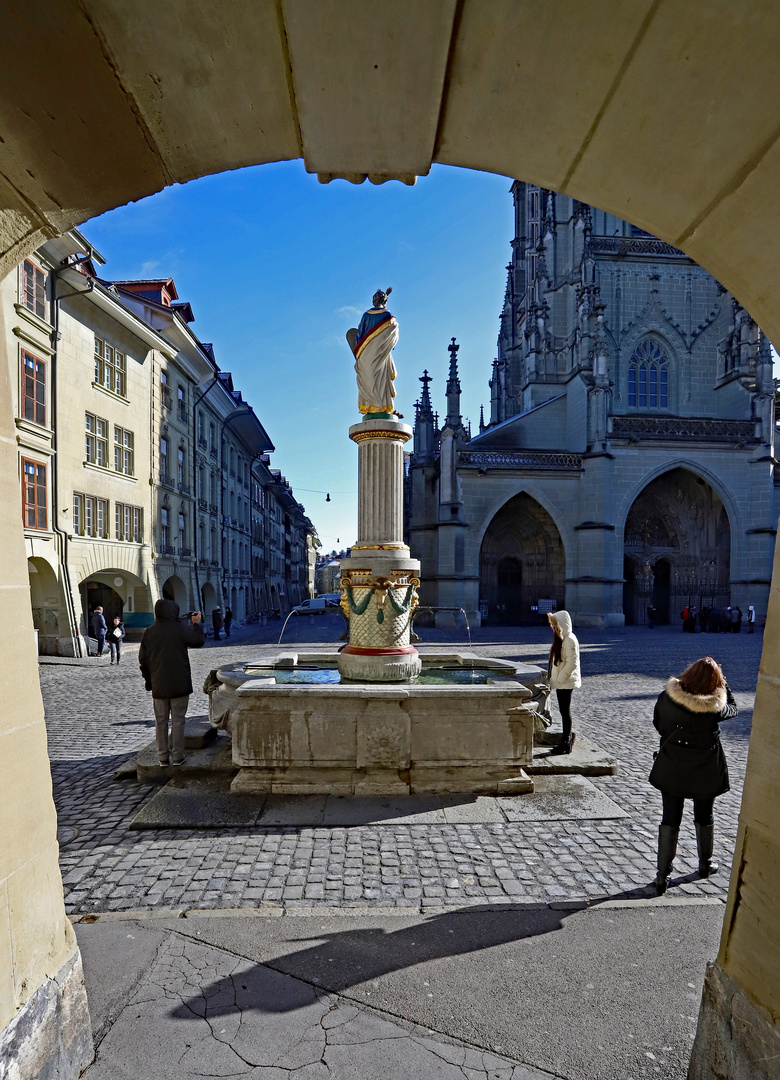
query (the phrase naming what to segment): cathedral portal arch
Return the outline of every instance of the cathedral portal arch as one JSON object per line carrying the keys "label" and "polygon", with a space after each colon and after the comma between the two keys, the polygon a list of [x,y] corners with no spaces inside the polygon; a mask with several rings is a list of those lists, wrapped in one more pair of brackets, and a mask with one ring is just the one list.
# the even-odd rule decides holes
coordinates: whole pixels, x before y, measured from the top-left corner
{"label": "cathedral portal arch", "polygon": [[564,605],[565,597],[565,552],[560,532],[549,512],[535,498],[523,491],[509,498],[488,523],[482,537],[479,564],[480,609],[483,625],[520,625],[537,623],[540,617],[538,609],[539,601],[550,601],[551,611]]}
{"label": "cathedral portal arch", "polygon": [[716,488],[693,470],[680,466],[665,470],[645,484],[629,507],[624,526],[624,614],[628,623],[645,623],[651,604],[655,609],[657,622],[674,624],[683,608],[695,605],[699,612],[727,607],[730,599],[731,533],[728,511]]}
{"label": "cathedral portal arch", "polygon": [[724,486],[720,477],[700,462],[684,457],[680,457],[672,460],[668,459],[646,473],[639,482],[625,492],[621,500],[616,506],[615,518],[624,530],[629,511],[640,494],[651,482],[667,473],[680,469],[690,472],[704,481],[716,492],[726,510],[730,527],[739,520],[739,510],[730,491]]}

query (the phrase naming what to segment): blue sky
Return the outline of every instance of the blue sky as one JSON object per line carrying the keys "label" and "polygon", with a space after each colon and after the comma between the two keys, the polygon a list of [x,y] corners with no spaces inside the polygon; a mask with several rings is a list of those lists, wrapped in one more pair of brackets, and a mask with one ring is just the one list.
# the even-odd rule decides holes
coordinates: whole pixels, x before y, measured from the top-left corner
{"label": "blue sky", "polygon": [[233,373],[234,383],[255,408],[276,447],[271,463],[286,475],[318,530],[325,550],[354,543],[357,517],[357,447],[348,440],[347,428],[359,419],[353,362],[345,337],[378,288],[394,287],[389,307],[400,323],[400,339],[394,355],[398,370],[396,406],[412,423],[422,368],[429,369],[434,408],[443,413],[450,337],[458,338],[464,413],[477,428],[480,402],[489,403],[488,380],[496,342],[512,234],[512,204],[509,178],[437,165],[412,188],[393,181],[378,187],[337,181],[323,186],[296,161],[239,170],[177,186],[89,221],[82,230],[108,261],[102,271],[106,278],[174,277],[179,297],[190,302],[196,318],[192,328],[202,341],[213,341],[219,367]]}

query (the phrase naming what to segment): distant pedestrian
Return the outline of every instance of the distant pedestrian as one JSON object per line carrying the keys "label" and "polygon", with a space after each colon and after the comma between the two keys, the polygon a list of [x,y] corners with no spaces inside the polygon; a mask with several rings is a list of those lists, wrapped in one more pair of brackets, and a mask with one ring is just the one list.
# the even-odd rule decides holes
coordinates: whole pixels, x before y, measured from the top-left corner
{"label": "distant pedestrian", "polygon": [[223,618],[221,610],[221,607],[217,606],[212,612],[212,626],[214,639],[219,641],[221,632],[223,625]]}
{"label": "distant pedestrian", "polygon": [[680,614],[680,617],[682,621],[682,628],[683,632],[686,632],[686,624],[689,617],[689,609],[686,605],[682,610]]}
{"label": "distant pedestrian", "polygon": [[707,633],[710,627],[711,609],[709,606],[703,606],[699,616],[699,621],[702,633]]}
{"label": "distant pedestrian", "polygon": [[[155,717],[158,760],[161,766],[182,764],[184,760],[184,728],[189,696],[193,691],[188,649],[202,647],[205,642],[201,612],[192,613],[189,626],[179,619],[179,605],[173,601],[161,598],[155,605],[155,622],[144,631],[139,650],[139,663],[147,691],[152,691]],[[168,723],[170,716],[170,734]]]}
{"label": "distant pedestrian", "polygon": [[752,604],[748,606],[747,614],[748,632],[750,634],[754,633],[754,629],[756,620],[756,615],[755,610]]}
{"label": "distant pedestrian", "polygon": [[573,690],[581,686],[580,660],[578,640],[572,632],[572,622],[569,613],[563,609],[554,613],[548,613],[548,620],[553,630],[553,640],[549,655],[548,672],[551,689],[555,690],[562,721],[562,736],[560,742],[550,750],[551,755],[571,754],[576,737],[572,730],[571,703]]}
{"label": "distant pedestrian", "polygon": [[656,624],[657,612],[656,608],[651,604],[647,607],[647,613],[648,625],[649,629],[654,629]]}
{"label": "distant pedestrian", "polygon": [[729,790],[728,768],[719,735],[719,722],[737,715],[737,705],[718,664],[709,656],[694,662],[678,677],[669,679],[655,706],[653,723],[662,738],[649,778],[651,784],[662,792],[663,812],[658,841],[657,874],[654,884],[658,896],[666,892],[676,853],[685,799],[693,799],[694,817],[700,877],[708,877],[720,868],[712,860],[714,837],[713,807],[715,798]]}
{"label": "distant pedestrian", "polygon": [[125,638],[125,627],[121,620],[120,616],[115,616],[113,620],[113,624],[108,634],[108,640],[110,652],[110,663],[119,665],[121,656],[121,643]]}
{"label": "distant pedestrian", "polygon": [[96,656],[102,656],[105,644],[107,629],[107,625],[104,617],[102,605],[94,609],[92,617],[92,625],[93,633],[97,641]]}
{"label": "distant pedestrian", "polygon": [[735,606],[730,609],[729,619],[730,623],[730,629],[732,633],[739,634],[741,627],[742,613],[738,606]]}
{"label": "distant pedestrian", "polygon": [[225,613],[224,625],[226,637],[230,638],[230,630],[233,619],[232,611],[230,607],[227,607]]}
{"label": "distant pedestrian", "polygon": [[690,606],[689,616],[691,624],[691,631],[689,632],[696,633],[696,624],[698,616],[698,610],[695,604]]}

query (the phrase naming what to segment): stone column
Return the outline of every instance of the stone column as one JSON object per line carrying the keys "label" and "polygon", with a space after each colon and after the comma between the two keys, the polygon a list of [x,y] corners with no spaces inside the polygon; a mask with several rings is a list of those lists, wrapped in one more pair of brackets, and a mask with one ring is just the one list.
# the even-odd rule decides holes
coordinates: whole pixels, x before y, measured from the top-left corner
{"label": "stone column", "polygon": [[416,650],[410,643],[411,616],[417,601],[420,563],[410,557],[409,547],[403,542],[403,446],[412,435],[412,428],[392,418],[373,418],[352,426],[349,431],[350,438],[358,444],[358,538],[351,550],[351,557],[341,562],[342,606],[350,625],[349,643],[339,656],[339,670],[344,678],[361,681],[402,681],[420,674],[421,662]]}
{"label": "stone column", "polygon": [[8,338],[0,306],[0,498],[6,511],[0,519],[0,548],[3,552],[0,633],[0,694],[5,705],[0,714],[0,964],[0,1069],[7,1064],[15,1077],[54,1077],[75,1080],[93,1057],[92,1037],[80,956],[72,926],[66,916],[58,858],[56,818],[35,647],[30,593],[23,533],[18,453],[12,409],[11,378],[18,378],[16,350],[9,359],[6,346]]}

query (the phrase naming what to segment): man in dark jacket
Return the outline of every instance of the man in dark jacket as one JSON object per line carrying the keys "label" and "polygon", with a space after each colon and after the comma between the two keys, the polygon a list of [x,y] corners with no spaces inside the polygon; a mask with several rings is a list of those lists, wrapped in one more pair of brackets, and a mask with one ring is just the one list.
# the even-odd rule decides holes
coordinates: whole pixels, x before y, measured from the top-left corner
{"label": "man in dark jacket", "polygon": [[[161,765],[181,765],[184,760],[184,726],[189,696],[193,691],[190,663],[187,649],[203,647],[205,636],[201,623],[201,612],[192,614],[190,626],[179,620],[179,606],[174,601],[162,599],[155,604],[155,622],[144,631],[139,650],[139,663],[147,690],[152,692],[155,717],[158,760]],[[170,716],[170,737],[167,723]]]}
{"label": "man in dark jacket", "polygon": [[93,633],[97,640],[96,656],[101,656],[104,650],[107,628],[102,606],[99,606],[94,609],[92,617],[92,625]]}
{"label": "man in dark jacket", "polygon": [[223,618],[221,610],[221,607],[217,606],[212,612],[212,623],[214,639],[219,641],[221,632],[223,625]]}

